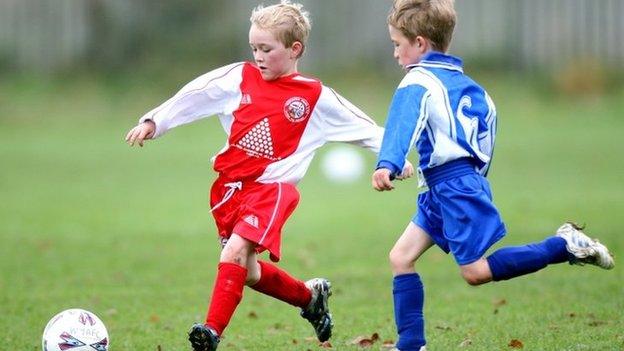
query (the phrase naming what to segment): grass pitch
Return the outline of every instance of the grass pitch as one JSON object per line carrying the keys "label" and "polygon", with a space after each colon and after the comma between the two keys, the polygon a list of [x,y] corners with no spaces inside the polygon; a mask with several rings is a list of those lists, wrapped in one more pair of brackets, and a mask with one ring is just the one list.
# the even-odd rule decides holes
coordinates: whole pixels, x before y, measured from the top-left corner
{"label": "grass pitch", "polygon": [[[78,307],[93,311],[103,319],[111,336],[111,350],[187,350],[186,332],[193,322],[203,320],[215,273],[219,247],[207,203],[208,188],[215,177],[208,160],[223,144],[224,137],[216,118],[181,128],[142,149],[130,149],[122,142],[126,131],[141,114],[174,92],[176,86],[156,87],[156,82],[132,85],[123,91],[85,83],[48,87],[17,82],[0,85],[0,350],[38,350],[42,331],[48,319],[63,309]],[[499,109],[499,134],[490,179],[496,202],[510,231],[497,247],[537,241],[550,234],[566,219],[587,223],[587,232],[607,244],[616,256],[616,269],[606,272],[593,267],[554,266],[531,276],[475,288],[464,283],[452,259],[435,247],[425,254],[418,268],[426,288],[425,316],[430,350],[504,350],[522,347],[526,350],[624,350],[624,296],[622,271],[624,194],[624,147],[619,139],[624,128],[624,92],[590,100],[540,96],[517,80],[498,76],[484,82]],[[335,292],[330,305],[335,318],[333,350],[359,350],[354,339],[378,334],[379,338],[369,349],[376,350],[395,339],[387,253],[415,210],[416,185],[413,180],[399,183],[395,192],[379,194],[370,189],[368,173],[355,183],[343,185],[329,182],[319,172],[319,153],[301,187],[302,201],[284,230],[282,267],[303,280],[320,275],[332,280]],[[294,308],[248,290],[228,329],[219,350],[317,350],[312,330]],[[326,81],[383,123],[394,81],[334,81]],[[364,152],[371,167],[375,157]]]}

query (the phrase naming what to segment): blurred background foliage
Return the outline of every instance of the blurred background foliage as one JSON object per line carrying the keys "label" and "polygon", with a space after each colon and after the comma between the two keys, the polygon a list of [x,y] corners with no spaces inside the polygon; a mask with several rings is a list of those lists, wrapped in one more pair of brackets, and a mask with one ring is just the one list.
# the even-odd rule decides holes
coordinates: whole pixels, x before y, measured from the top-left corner
{"label": "blurred background foliage", "polygon": [[[158,76],[160,80],[196,74],[226,63],[250,59],[247,41],[250,11],[261,2],[249,0],[217,0],[209,1],[187,0],[1,0],[0,5],[0,72],[3,76],[22,75],[45,79],[83,74],[124,75],[141,73]],[[506,0],[461,0],[456,3],[459,17],[451,52],[464,58],[472,70],[527,72],[541,74],[566,92],[577,93],[596,89],[600,91],[620,81],[624,52],[623,37],[624,0]],[[368,74],[396,74],[385,22],[391,0],[300,0],[311,13],[313,29],[306,55],[301,67],[301,71]]]}

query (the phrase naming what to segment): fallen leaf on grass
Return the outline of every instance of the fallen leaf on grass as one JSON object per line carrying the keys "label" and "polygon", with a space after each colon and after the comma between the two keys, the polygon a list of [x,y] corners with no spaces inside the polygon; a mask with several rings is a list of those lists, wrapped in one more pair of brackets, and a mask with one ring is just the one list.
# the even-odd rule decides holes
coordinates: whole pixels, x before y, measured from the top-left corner
{"label": "fallen leaf on grass", "polygon": [[459,344],[459,347],[466,347],[471,345],[472,343],[471,339],[468,339],[468,338],[464,340]]}
{"label": "fallen leaf on grass", "polygon": [[386,348],[391,349],[395,347],[395,343],[394,340],[384,340],[381,346],[382,348]]}
{"label": "fallen leaf on grass", "polygon": [[258,318],[257,314],[253,311],[251,311],[250,313],[249,311],[248,317],[253,319],[257,319]]}
{"label": "fallen leaf on grass", "polygon": [[43,239],[45,240],[39,240],[35,242],[35,244],[37,248],[40,252],[47,252],[52,248],[53,244],[52,240],[48,239]]}
{"label": "fallen leaf on grass", "polygon": [[509,347],[514,348],[522,349],[524,345],[523,344],[520,340],[516,339],[512,339],[508,345]]}
{"label": "fallen leaf on grass", "polygon": [[493,300],[492,303],[494,307],[494,309],[493,313],[496,314],[499,312],[499,307],[506,305],[507,303],[506,299],[496,299],[498,300]]}
{"label": "fallen leaf on grass", "polygon": [[372,346],[375,342],[379,340],[379,337],[378,333],[375,333],[370,336],[372,337],[359,336],[352,340],[349,344],[354,345],[356,345],[360,347],[368,347]]}
{"label": "fallen leaf on grass", "polygon": [[506,305],[507,302],[506,299],[497,299],[492,302],[494,306],[495,307],[499,307],[505,305]]}

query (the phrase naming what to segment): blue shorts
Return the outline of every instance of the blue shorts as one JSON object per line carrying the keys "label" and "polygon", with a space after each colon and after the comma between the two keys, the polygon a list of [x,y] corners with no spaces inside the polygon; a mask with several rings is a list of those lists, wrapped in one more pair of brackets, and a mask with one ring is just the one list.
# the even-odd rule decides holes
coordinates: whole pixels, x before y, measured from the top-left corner
{"label": "blue shorts", "polygon": [[481,258],[490,247],[505,235],[506,230],[498,211],[492,201],[492,197],[488,181],[474,170],[460,175],[447,178],[433,184],[429,184],[429,190],[418,195],[418,211],[411,221],[426,231],[438,246],[447,253],[452,252],[458,265],[465,265],[476,261]]}

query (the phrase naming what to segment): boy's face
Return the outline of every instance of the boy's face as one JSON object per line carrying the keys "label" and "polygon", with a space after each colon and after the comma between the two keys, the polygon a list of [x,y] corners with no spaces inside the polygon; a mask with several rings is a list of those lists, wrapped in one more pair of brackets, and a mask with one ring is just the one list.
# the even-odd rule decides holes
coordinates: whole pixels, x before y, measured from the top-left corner
{"label": "boy's face", "polygon": [[419,62],[423,56],[428,50],[428,43],[424,38],[419,36],[412,42],[398,29],[389,24],[389,30],[390,38],[394,46],[394,57],[403,68],[406,69],[408,65],[414,64]]}
{"label": "boy's face", "polygon": [[259,28],[255,25],[252,25],[249,34],[249,42],[252,49],[254,60],[261,72],[263,79],[268,81],[272,80],[295,73],[297,69],[298,52],[297,49],[301,43],[297,42],[291,47],[287,49],[283,43],[279,41],[271,31]]}

